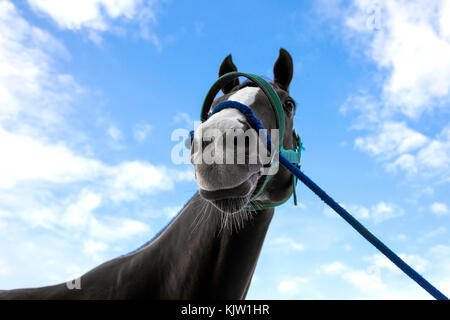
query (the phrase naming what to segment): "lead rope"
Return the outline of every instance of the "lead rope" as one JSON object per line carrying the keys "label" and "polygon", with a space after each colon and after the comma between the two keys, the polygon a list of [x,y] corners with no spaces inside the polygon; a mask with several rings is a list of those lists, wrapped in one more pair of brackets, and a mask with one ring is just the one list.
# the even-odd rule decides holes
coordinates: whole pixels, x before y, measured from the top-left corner
{"label": "lead rope", "polygon": [[[356,230],[362,236],[374,246],[385,256],[413,280],[437,300],[448,300],[448,298],[418,273],[382,242],[348,212],[335,201],[323,190],[301,171],[299,167],[290,162],[286,157],[279,153],[279,162],[297,178],[301,181],[323,201],[329,206]],[[226,108],[234,108],[240,110],[247,119],[248,123],[257,131],[262,130],[266,132],[261,123],[255,116],[251,108],[241,103],[233,101],[226,101],[217,105],[213,112],[214,113]],[[267,146],[270,152],[271,146],[271,140],[269,134],[267,134]],[[295,195],[294,201],[297,200]]]}
{"label": "lead rope", "polygon": [[280,155],[280,163],[284,166],[329,206],[347,222],[361,235],[374,246],[393,263],[437,300],[448,300],[448,298],[424,278],[412,268],[397,255],[366,228],[348,212],[335,201],[323,190],[301,171],[297,167],[293,165],[282,155]]}

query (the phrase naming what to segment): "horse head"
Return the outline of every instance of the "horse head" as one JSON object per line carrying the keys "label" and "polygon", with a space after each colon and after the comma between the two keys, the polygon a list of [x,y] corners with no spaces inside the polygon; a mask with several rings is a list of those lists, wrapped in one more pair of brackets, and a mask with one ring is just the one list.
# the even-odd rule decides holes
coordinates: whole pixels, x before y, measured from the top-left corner
{"label": "horse head", "polygon": [[[276,174],[271,173],[269,179],[265,176],[274,159],[270,159],[269,163],[263,161],[261,148],[257,146],[260,139],[257,132],[250,127],[245,116],[238,109],[224,109],[210,116],[195,130],[191,148],[191,161],[194,165],[196,179],[200,189],[200,195],[208,202],[225,214],[232,214],[246,211],[249,205],[255,208],[284,202],[291,195],[293,188],[293,181],[292,176],[285,168],[280,166]],[[270,102],[263,90],[253,82],[248,80],[241,83],[237,77],[222,88],[223,95],[215,99],[209,108],[209,113],[220,103],[226,101],[237,101],[250,107],[263,126],[267,129],[273,141],[277,126],[276,115]],[[289,88],[293,74],[293,63],[290,55],[285,49],[280,49],[279,56],[274,65],[274,80],[270,84],[277,94],[283,106],[284,122],[283,149],[293,149],[293,120],[296,109],[294,100],[289,94]],[[219,77],[231,72],[237,72],[230,54],[223,61],[219,69]],[[197,161],[204,158],[206,154],[222,161]],[[263,191],[259,189],[264,185]]]}

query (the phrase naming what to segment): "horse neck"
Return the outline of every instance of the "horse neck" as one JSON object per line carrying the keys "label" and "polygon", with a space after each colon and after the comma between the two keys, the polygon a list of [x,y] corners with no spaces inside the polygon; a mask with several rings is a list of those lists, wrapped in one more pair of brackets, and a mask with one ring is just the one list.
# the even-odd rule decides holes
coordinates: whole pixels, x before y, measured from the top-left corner
{"label": "horse neck", "polygon": [[231,224],[225,228],[221,228],[221,212],[210,205],[205,210],[206,203],[197,193],[167,228],[148,246],[138,252],[149,265],[148,269],[150,277],[157,277],[157,279],[150,279],[147,283],[159,286],[158,298],[188,298],[241,299],[245,298],[259,255],[267,230],[273,215],[274,209],[268,209],[254,212],[251,218],[242,221],[237,229],[233,229]]}

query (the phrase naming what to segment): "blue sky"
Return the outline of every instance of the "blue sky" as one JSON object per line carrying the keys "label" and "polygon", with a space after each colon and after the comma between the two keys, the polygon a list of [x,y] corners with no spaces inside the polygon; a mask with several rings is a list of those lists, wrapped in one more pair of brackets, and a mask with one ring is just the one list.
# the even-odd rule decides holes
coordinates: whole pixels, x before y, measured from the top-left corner
{"label": "blue sky", "polygon": [[[2,289],[55,284],[78,276],[104,261],[133,250],[155,235],[197,190],[191,166],[171,163],[172,133],[177,128],[191,129],[198,117],[204,95],[217,76],[220,63],[230,52],[239,70],[272,77],[272,68],[281,46],[293,56],[295,72],[290,91],[299,106],[294,124],[307,149],[302,158],[304,171],[444,293],[450,296],[450,196],[450,4],[446,1],[361,1],[284,1],[282,5],[272,1],[167,1],[98,0],[86,1],[0,0],[0,148],[0,238],[0,285]],[[302,185],[297,186],[301,203],[297,208],[290,202],[276,209],[248,295],[249,299],[413,299],[430,298],[425,292],[400,272]]]}

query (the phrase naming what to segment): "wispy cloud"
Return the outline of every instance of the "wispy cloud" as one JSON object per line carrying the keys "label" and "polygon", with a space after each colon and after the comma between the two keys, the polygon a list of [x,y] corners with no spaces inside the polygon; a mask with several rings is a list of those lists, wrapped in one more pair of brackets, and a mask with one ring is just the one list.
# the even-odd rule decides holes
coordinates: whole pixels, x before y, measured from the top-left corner
{"label": "wispy cloud", "polygon": [[141,37],[151,40],[157,49],[161,50],[161,42],[150,26],[157,23],[157,1],[135,0],[121,0],[115,1],[99,0],[81,1],[71,0],[62,2],[57,0],[28,0],[29,5],[36,12],[52,19],[60,28],[75,31],[86,31],[89,39],[98,44],[102,43],[102,33],[108,31],[120,34],[126,32],[120,24],[136,24],[139,29],[138,33]]}
{"label": "wispy cloud", "polygon": [[133,128],[133,132],[135,140],[141,143],[145,141],[150,133],[152,128],[152,127],[150,124],[146,123],[138,123],[140,124],[136,124]]}
{"label": "wispy cloud", "polygon": [[383,122],[381,125],[376,135],[358,138],[355,141],[355,146],[360,149],[369,153],[381,159],[391,159],[395,157],[418,149],[426,144],[428,140],[425,136],[415,131],[408,128],[404,122],[399,123],[391,122]]}
{"label": "wispy cloud", "polygon": [[[439,106],[439,98],[447,101],[450,90],[450,7],[446,1],[429,2],[424,0],[410,1],[399,0],[389,1],[354,0],[346,12],[344,24],[352,34],[353,40],[359,40],[361,44],[367,48],[366,53],[387,75],[383,87],[383,101],[392,111],[400,112],[409,117],[417,117],[426,111]],[[374,18],[379,21],[375,29],[370,27],[368,23]]]}
{"label": "wispy cloud", "polygon": [[176,124],[181,125],[188,129],[192,129],[194,127],[195,123],[195,122],[191,117],[190,115],[184,112],[179,112],[173,116],[173,122]]}
{"label": "wispy cloud", "polygon": [[[359,290],[362,299],[423,299],[430,298],[426,293],[418,290],[409,291],[398,285],[392,277],[395,275],[399,275],[401,271],[391,262],[381,254],[364,257],[366,268],[357,268],[351,267],[340,261],[336,261],[322,266],[319,271],[320,275],[327,275],[333,277],[339,277]],[[424,272],[429,264],[428,260],[416,255],[401,254],[399,256],[420,272]]]}
{"label": "wispy cloud", "polygon": [[404,210],[401,208],[392,204],[384,202],[381,202],[371,208],[371,216],[375,223],[377,223],[394,218],[402,216],[404,214]]}
{"label": "wispy cloud", "polygon": [[335,276],[339,276],[359,289],[364,292],[368,292],[381,290],[386,288],[386,284],[382,280],[378,271],[378,270],[353,269],[343,263],[339,261],[335,261],[331,263],[323,265],[321,268],[321,272],[325,274]]}
{"label": "wispy cloud", "polygon": [[[340,203],[340,205],[346,209],[347,211],[358,219],[371,221],[375,223],[380,223],[391,219],[400,217],[404,215],[404,210],[399,206],[395,204],[382,201],[369,207],[357,204],[344,204]],[[324,207],[324,212],[326,216],[333,217],[337,217],[337,215],[332,209],[328,207]]]}
{"label": "wispy cloud", "polygon": [[[22,279],[29,285],[42,285],[50,282],[67,280],[75,272],[86,271],[101,259],[122,252],[123,240],[136,237],[145,237],[151,229],[149,221],[141,221],[137,214],[124,216],[119,213],[125,209],[120,205],[173,189],[178,182],[193,181],[193,172],[153,164],[147,161],[131,160],[108,163],[96,157],[95,152],[85,153],[79,137],[89,145],[89,135],[74,127],[67,117],[74,112],[73,106],[79,95],[87,92],[70,74],[60,73],[56,63],[71,58],[66,48],[51,35],[26,21],[19,10],[10,1],[1,0],[0,5],[0,83],[0,147],[3,151],[0,160],[0,233],[7,239],[0,255],[0,273],[2,289],[14,284],[14,280]],[[120,140],[122,135],[118,128],[111,126],[107,132],[113,140]],[[24,269],[32,260],[47,261],[35,266],[33,272]],[[36,274],[32,279],[25,279],[23,274]],[[59,1],[54,1],[55,6],[61,5]]]}
{"label": "wispy cloud", "polygon": [[385,164],[385,169],[391,172],[404,171],[408,176],[439,177],[441,181],[450,181],[450,138],[448,125],[439,129],[439,133],[432,136],[412,127],[411,122],[420,119],[424,114],[438,116],[445,113],[450,101],[450,5],[445,1],[428,2],[424,0],[410,1],[398,0],[388,1],[354,0],[347,5],[338,4],[340,15],[330,17],[340,22],[340,31],[353,51],[357,51],[367,56],[377,68],[376,79],[377,88],[368,92],[368,88],[363,88],[348,99],[340,110],[346,115],[352,110],[357,112],[357,118],[352,128],[369,131],[366,136],[358,137],[355,141],[355,147],[367,153]]}
{"label": "wispy cloud", "polygon": [[447,233],[447,229],[445,227],[441,226],[437,228],[427,232],[424,232],[418,239],[419,242],[425,242],[433,239],[439,236]]}
{"label": "wispy cloud", "polygon": [[71,75],[58,72],[54,67],[55,59],[70,59],[70,55],[62,44],[45,31],[29,24],[10,1],[0,1],[0,31],[2,38],[0,45],[0,123],[5,126],[18,131],[38,134],[42,132],[56,131],[68,125],[63,116],[70,111],[70,104],[78,93],[83,91]]}
{"label": "wispy cloud", "polygon": [[278,247],[283,248],[287,251],[293,251],[291,250],[298,251],[303,251],[304,249],[304,245],[300,243],[289,237],[278,237],[271,242]]}
{"label": "wispy cloud", "polygon": [[435,215],[440,216],[446,215],[450,214],[450,211],[448,207],[445,203],[437,202],[435,202],[431,204],[430,209]]}
{"label": "wispy cloud", "polygon": [[450,177],[450,144],[449,127],[443,128],[441,132],[434,137],[428,137],[416,130],[409,128],[405,122],[396,122],[387,121],[379,123],[376,127],[369,135],[355,139],[355,147],[373,156],[378,160],[384,162],[387,171],[392,172],[402,171],[412,176],[419,174],[423,176],[440,176],[440,180],[447,181]]}
{"label": "wispy cloud", "polygon": [[0,260],[0,276],[6,276],[8,275],[10,271],[9,268],[6,263]]}
{"label": "wispy cloud", "polygon": [[295,276],[297,277],[293,277],[287,278],[279,282],[278,286],[278,290],[281,294],[285,294],[290,295],[298,293],[299,290],[301,285],[306,283],[310,280],[304,277]]}
{"label": "wispy cloud", "polygon": [[112,125],[108,128],[107,132],[110,137],[115,141],[120,141],[118,140],[122,139],[122,133],[116,126]]}

